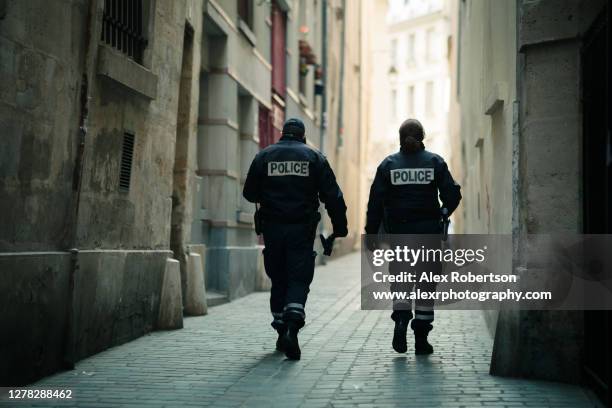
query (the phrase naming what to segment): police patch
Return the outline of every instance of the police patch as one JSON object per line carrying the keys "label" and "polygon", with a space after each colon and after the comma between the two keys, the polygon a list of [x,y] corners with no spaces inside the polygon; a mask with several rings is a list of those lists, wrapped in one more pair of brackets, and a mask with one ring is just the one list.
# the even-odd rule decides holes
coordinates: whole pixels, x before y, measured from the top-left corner
{"label": "police patch", "polygon": [[309,161],[284,161],[282,162],[268,162],[268,176],[286,176],[291,175],[296,176],[309,177]]}
{"label": "police patch", "polygon": [[390,171],[391,181],[392,185],[420,184],[428,184],[434,180],[434,168],[406,168],[404,169],[395,169]]}

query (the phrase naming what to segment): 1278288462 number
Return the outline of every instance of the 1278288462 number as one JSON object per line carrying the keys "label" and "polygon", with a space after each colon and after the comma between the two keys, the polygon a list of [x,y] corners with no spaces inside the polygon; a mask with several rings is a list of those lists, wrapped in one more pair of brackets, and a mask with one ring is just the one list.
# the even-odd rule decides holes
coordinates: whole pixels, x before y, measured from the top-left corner
{"label": "1278288462 number", "polygon": [[9,389],[6,396],[9,399],[48,399],[46,400],[55,399],[73,399],[73,391],[69,389],[42,389],[26,388],[24,389]]}

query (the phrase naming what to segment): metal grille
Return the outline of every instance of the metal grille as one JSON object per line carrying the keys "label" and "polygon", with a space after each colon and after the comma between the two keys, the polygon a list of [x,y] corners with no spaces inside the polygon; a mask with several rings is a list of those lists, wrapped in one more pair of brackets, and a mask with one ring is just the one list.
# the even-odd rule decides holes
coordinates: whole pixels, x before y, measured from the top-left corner
{"label": "metal grille", "polygon": [[105,0],[103,16],[103,23],[101,37],[102,41],[125,54],[138,63],[142,63],[143,52],[147,45],[147,41],[143,34],[143,2],[148,0]]}
{"label": "metal grille", "polygon": [[131,179],[131,172],[133,160],[134,148],[134,144],[135,136],[129,133],[125,133],[123,140],[121,162],[119,182],[119,187],[120,191],[129,191]]}

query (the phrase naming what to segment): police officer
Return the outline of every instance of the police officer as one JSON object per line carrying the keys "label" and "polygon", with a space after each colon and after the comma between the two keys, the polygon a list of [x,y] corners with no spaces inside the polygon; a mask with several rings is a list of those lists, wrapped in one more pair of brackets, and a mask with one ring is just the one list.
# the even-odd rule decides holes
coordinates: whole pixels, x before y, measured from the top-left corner
{"label": "police officer", "polygon": [[334,235],[338,237],[345,237],[347,233],[346,205],[332,169],[323,154],[305,144],[305,125],[298,119],[289,119],[284,123],[281,140],[263,149],[255,157],[248,172],[243,194],[248,201],[260,204],[256,217],[256,229],[260,223],[265,247],[263,252],[265,269],[272,282],[270,304],[273,319],[272,326],[278,332],[277,349],[284,352],[289,359],[299,360],[301,355],[297,335],[305,321],[304,307],[313,277],[316,253],[313,248],[317,225],[320,219],[319,198],[324,204],[332,222]]}
{"label": "police officer", "polygon": [[[426,150],[423,143],[425,134],[421,123],[415,119],[408,119],[399,127],[400,151],[385,158],[379,166],[371,187],[367,211],[366,234],[377,234],[382,224],[386,233],[393,234],[440,234],[442,230],[441,215],[444,208],[451,214],[457,207],[461,199],[460,187],[453,179],[444,160],[440,156]],[[416,301],[414,317],[411,324],[415,339],[415,354],[432,354],[433,348],[426,340],[434,319],[433,301]],[[395,323],[394,335],[392,344],[395,351],[402,353],[407,352],[406,335],[408,323],[413,317],[412,305],[395,301],[391,318]],[[391,291],[406,290],[406,284],[391,284]],[[390,264],[390,273],[397,273],[398,264]],[[425,284],[424,291],[434,291],[435,286]],[[442,203],[441,210],[439,199]]]}

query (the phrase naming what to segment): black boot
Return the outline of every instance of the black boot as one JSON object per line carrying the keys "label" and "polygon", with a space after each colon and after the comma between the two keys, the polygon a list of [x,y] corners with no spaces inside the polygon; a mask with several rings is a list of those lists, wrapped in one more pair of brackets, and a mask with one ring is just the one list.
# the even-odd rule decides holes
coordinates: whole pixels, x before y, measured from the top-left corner
{"label": "black boot", "polygon": [[415,355],[425,355],[432,354],[434,350],[432,345],[428,342],[427,338],[427,334],[423,336],[415,336]]}
{"label": "black boot", "polygon": [[299,331],[299,326],[295,324],[289,323],[287,325],[287,329],[284,334],[281,338],[282,348],[287,358],[291,360],[300,360],[301,356],[301,351],[300,349],[297,335]]}
{"label": "black boot", "polygon": [[433,328],[429,321],[421,320],[413,320],[411,326],[414,332],[415,338],[415,355],[425,355],[432,354],[434,350],[431,344],[427,340],[429,331]]}
{"label": "black boot", "polygon": [[405,353],[407,350],[407,344],[406,335],[407,331],[408,321],[398,320],[395,323],[394,334],[392,344],[394,350],[398,353]]}
{"label": "black boot", "polygon": [[278,335],[278,337],[276,343],[276,350],[283,352],[283,345],[282,338],[287,330],[287,326],[283,321],[279,319],[275,319],[271,324],[273,328],[277,331]]}
{"label": "black boot", "polygon": [[276,350],[282,352],[284,351],[283,347],[283,343],[282,339],[284,335],[286,330],[283,330],[277,329],[278,337],[276,343]]}

